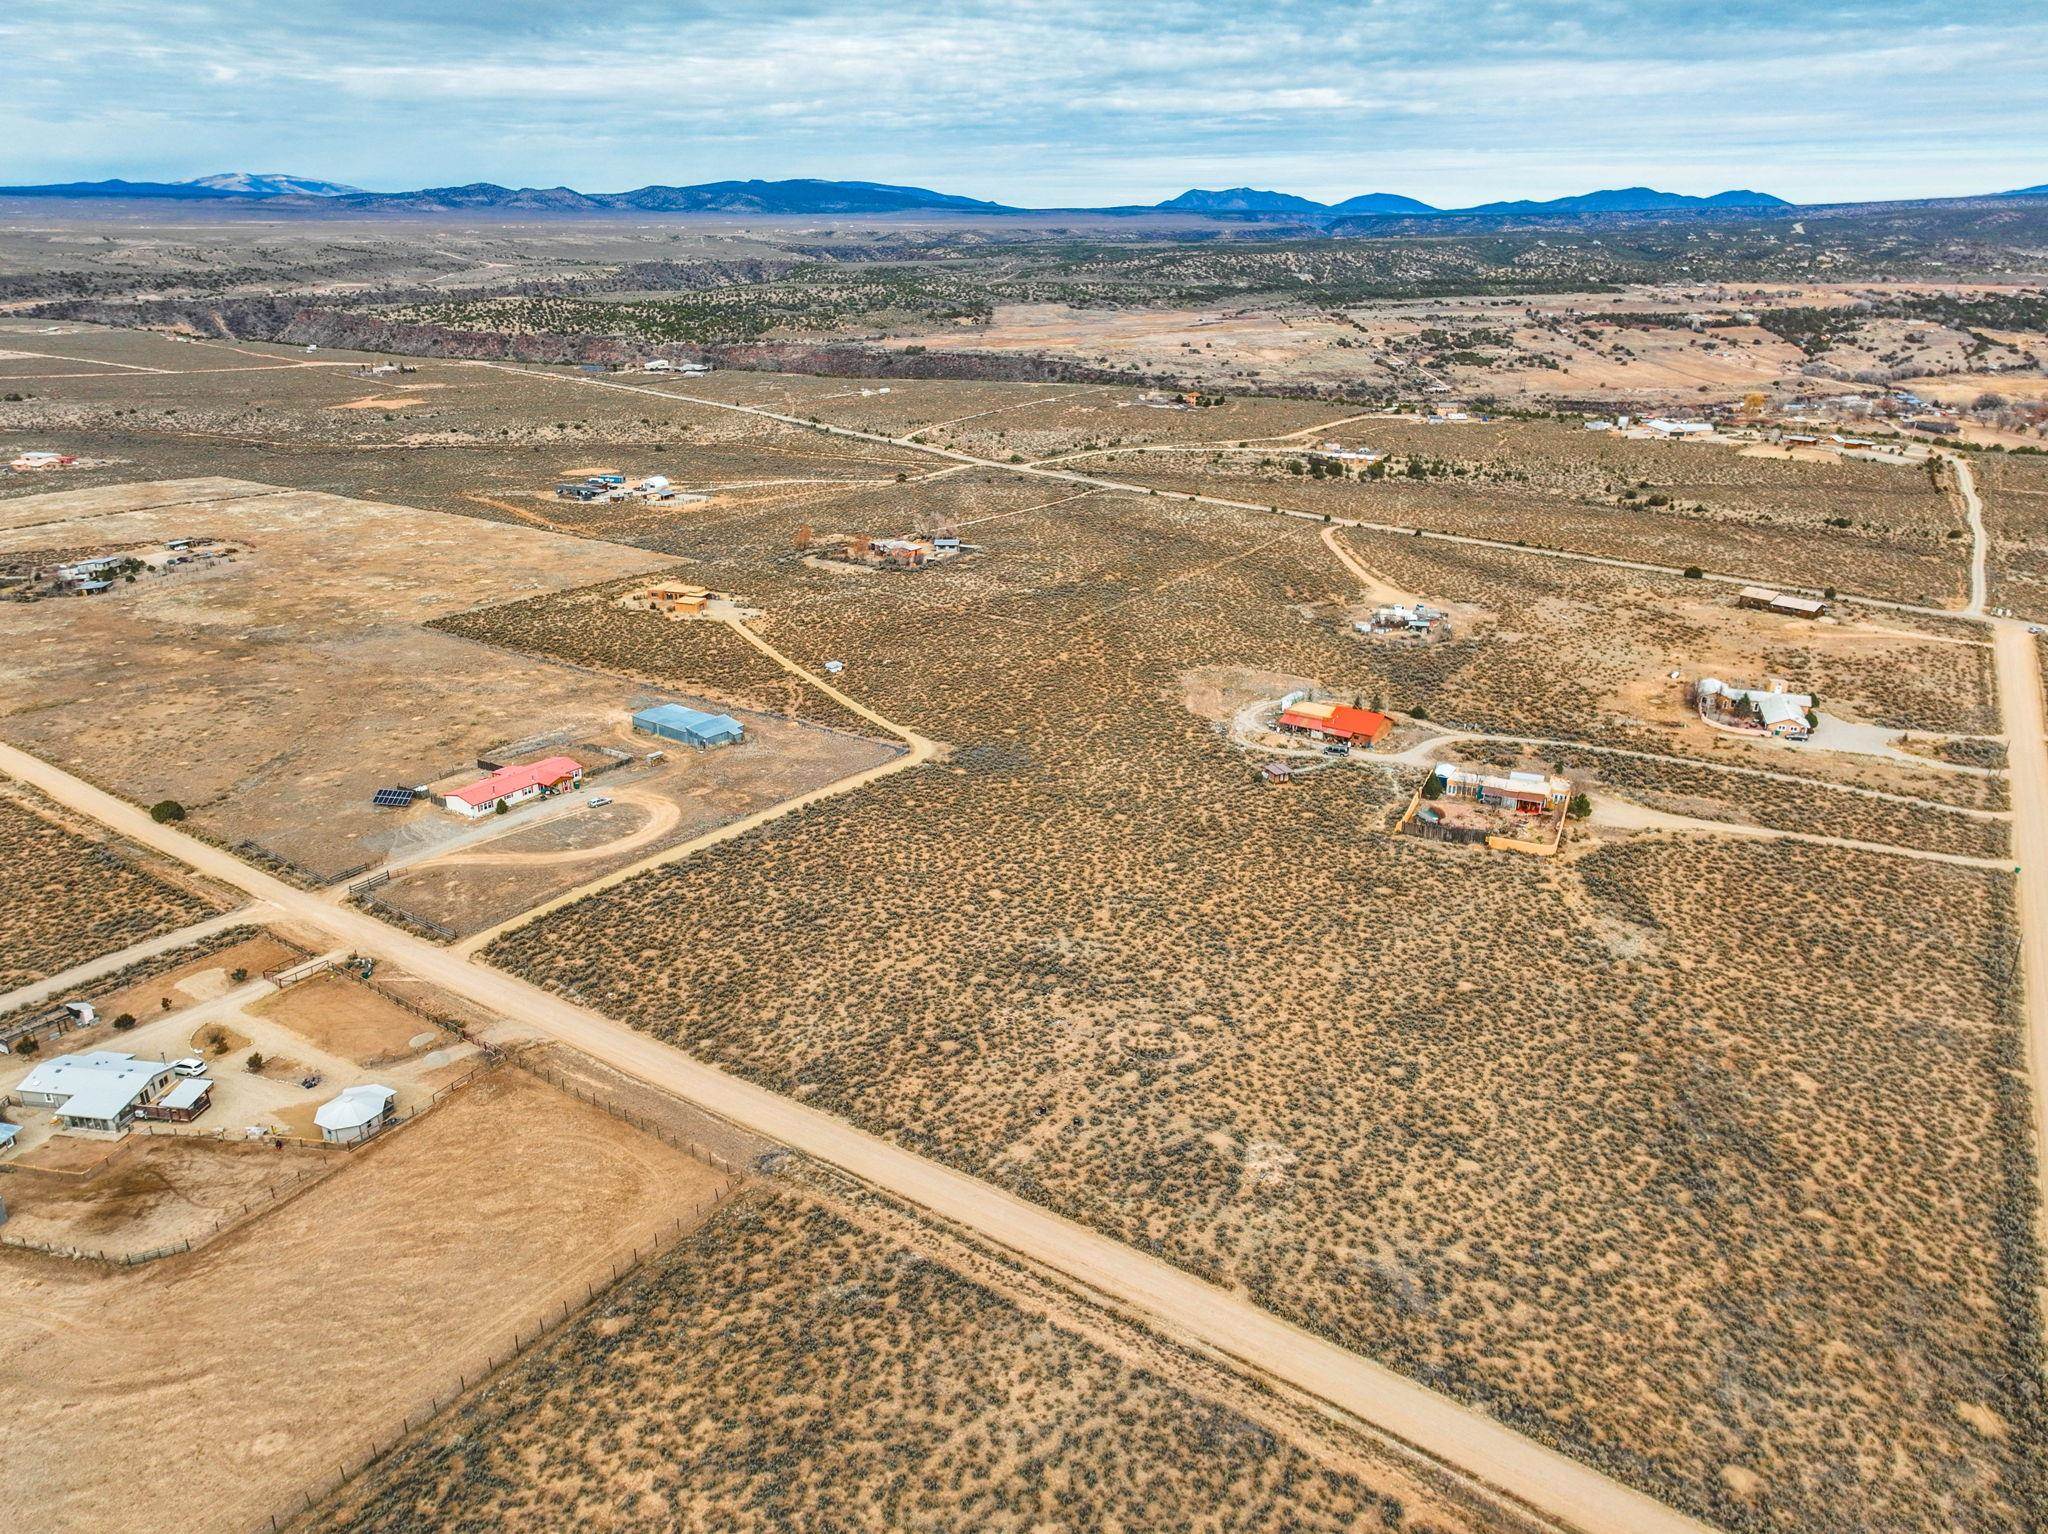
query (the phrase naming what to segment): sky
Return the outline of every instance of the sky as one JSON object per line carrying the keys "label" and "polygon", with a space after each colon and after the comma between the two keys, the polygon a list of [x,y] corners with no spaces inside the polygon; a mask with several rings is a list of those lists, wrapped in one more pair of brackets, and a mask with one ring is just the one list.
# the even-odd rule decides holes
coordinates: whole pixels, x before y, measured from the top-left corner
{"label": "sky", "polygon": [[959,0],[952,4],[618,0],[6,0],[0,7],[0,184],[103,178],[175,180],[226,170],[285,171],[386,191],[481,181],[606,191],[711,180],[805,176],[899,182],[1032,207],[1154,202],[1187,188],[1253,185],[1327,200],[1384,190],[1447,206],[1639,184],[1699,194],[1743,186],[1807,202],[1971,194],[2048,182],[2048,2],[1994,0],[1723,3],[1357,0],[1350,3]]}

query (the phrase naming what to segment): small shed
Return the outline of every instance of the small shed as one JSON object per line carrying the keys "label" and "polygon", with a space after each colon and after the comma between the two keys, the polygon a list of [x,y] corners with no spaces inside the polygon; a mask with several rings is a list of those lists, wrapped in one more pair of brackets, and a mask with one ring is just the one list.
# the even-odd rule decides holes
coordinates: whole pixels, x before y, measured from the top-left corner
{"label": "small shed", "polygon": [[730,715],[708,713],[679,704],[672,703],[653,706],[636,712],[631,718],[635,730],[702,749],[739,743],[744,737],[744,727]]}
{"label": "small shed", "polygon": [[395,1100],[395,1090],[381,1085],[364,1084],[345,1088],[315,1112],[315,1122],[326,1142],[340,1144],[351,1144],[369,1138],[389,1119]]}

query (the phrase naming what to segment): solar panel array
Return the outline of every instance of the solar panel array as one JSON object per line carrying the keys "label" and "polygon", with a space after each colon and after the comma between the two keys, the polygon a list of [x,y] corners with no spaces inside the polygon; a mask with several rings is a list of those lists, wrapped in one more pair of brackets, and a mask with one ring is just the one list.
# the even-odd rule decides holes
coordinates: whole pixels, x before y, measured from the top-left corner
{"label": "solar panel array", "polygon": [[416,790],[408,787],[385,787],[374,791],[372,802],[374,807],[389,808],[400,808],[410,806],[418,796]]}

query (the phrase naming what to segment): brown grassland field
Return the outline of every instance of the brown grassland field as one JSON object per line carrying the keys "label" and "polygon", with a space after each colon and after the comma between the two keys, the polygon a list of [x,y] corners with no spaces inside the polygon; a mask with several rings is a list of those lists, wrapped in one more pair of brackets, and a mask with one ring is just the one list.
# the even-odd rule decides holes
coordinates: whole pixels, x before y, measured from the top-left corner
{"label": "brown grassland field", "polygon": [[1491,1530],[1494,1521],[1389,1494],[1378,1470],[1332,1465],[1264,1426],[1090,1343],[946,1267],[789,1191],[745,1194],[552,1338],[381,1461],[301,1527],[334,1532],[549,1527],[705,1531],[1073,1530],[1310,1531]]}
{"label": "brown grassland field", "polygon": [[[847,657],[842,683],[885,714],[951,744],[950,759],[585,901],[498,940],[487,956],[726,1066],[1006,1185],[1215,1278],[1716,1520],[1824,1529],[1843,1502],[1896,1527],[2021,1528],[2030,1513],[2042,1428],[2019,1382],[2034,1355],[2006,888],[1985,872],[1772,844],[1613,844],[1551,869],[1385,840],[1380,829],[1406,785],[1374,771],[1329,772],[1285,792],[1254,789],[1247,760],[1182,703],[1190,671],[1245,664],[1497,730],[1602,740],[1601,702],[1702,626],[1668,616],[1693,583],[1381,535],[1363,541],[1396,584],[1490,612],[1467,639],[1428,650],[1374,650],[1316,613],[1352,584],[1307,526],[1132,496],[1094,495],[971,528],[983,556],[918,576],[866,579],[807,569],[785,548],[794,515],[831,525],[816,505],[698,534],[704,563],[762,561],[740,584],[778,646],[807,664]],[[1990,708],[1979,651],[1929,639],[1841,681],[1845,712],[1936,713],[1939,728],[1986,728]],[[584,663],[616,664],[624,630],[552,596],[445,620],[445,627]],[[1932,811],[1893,833],[1894,807],[1819,786],[1780,815],[1831,817],[1803,828],[1987,849],[1982,822]],[[635,670],[746,693],[695,624],[639,626]],[[957,475],[963,522],[981,491]],[[689,549],[687,511],[666,550]]]}
{"label": "brown grassland field", "polygon": [[[301,1194],[189,1254],[129,1269],[7,1252],[0,1264],[0,1378],[7,1382],[10,1421],[0,1440],[0,1514],[22,1528],[249,1529],[288,1509],[374,1443],[397,1437],[406,1415],[452,1393],[553,1312],[611,1276],[615,1262],[670,1231],[678,1214],[723,1185],[719,1173],[510,1067],[484,1076],[433,1112],[363,1149]],[[118,1453],[124,1473],[109,1475],[106,1461]]]}
{"label": "brown grassland field", "polygon": [[[1448,643],[1376,646],[1348,626],[1364,594],[1310,521],[1007,475],[675,401],[676,394],[742,401],[1007,458],[1116,448],[1076,467],[1259,503],[1937,603],[1961,598],[1969,548],[1950,500],[1918,470],[1601,441],[1547,422],[1428,428],[1287,400],[1154,412],[1111,390],[925,384],[861,396],[856,381],[724,373],[639,394],[439,362],[375,383],[277,351],[191,348],[150,337],[152,366],[241,355],[233,373],[49,381],[0,413],[0,445],[62,440],[112,462],[65,485],[205,473],[476,516],[510,549],[577,542],[576,567],[440,583],[374,623],[384,653],[490,654],[506,672],[582,685],[577,668],[873,734],[723,626],[624,613],[609,600],[656,567],[739,596],[777,649],[943,749],[938,758],[511,929],[482,957],[741,1074],[1159,1254],[1730,1530],[2016,1533],[2048,1523],[2048,1450],[2011,886],[1995,870],[1757,838],[1586,834],[1548,863],[1388,837],[1420,773],[1360,760],[1271,789],[1195,700],[1215,673],[1297,679],[1440,726],[1527,740],[1592,788],[1689,815],[1986,858],[2006,855],[2003,784],[1940,763],[1984,764],[1999,722],[1979,630],[1851,605],[1826,629],[1736,611],[1729,586],[1402,535],[1343,531],[1337,541],[1387,583],[1457,611]],[[490,1527],[568,1508],[648,1527],[979,1526],[1400,1527],[1375,1486],[1320,1464],[796,1200],[742,1205],[399,1452],[325,1515],[332,1527]],[[1913,761],[1738,743],[1682,716],[1670,671],[1810,686],[1830,715],[1933,739]],[[405,1291],[478,1291],[549,1265],[495,1224],[402,1210],[406,1262]],[[836,571],[805,561],[801,533],[908,533],[950,521],[979,552],[915,575]],[[76,1523],[106,1520],[64,1467],[38,1396],[0,1469]],[[1309,481],[1281,460],[1329,435],[1431,460],[1428,479]],[[597,468],[665,473],[702,503],[581,507],[546,494],[556,477]],[[252,1427],[261,1390],[219,1380],[241,1454],[287,1453]],[[504,1193],[470,1157],[507,1136],[444,1147],[457,1193]],[[22,1332],[40,1378],[74,1340]],[[256,1341],[296,1346],[279,1313]],[[341,1197],[338,1175],[287,1207]],[[388,1146],[433,1137],[445,1109]]]}
{"label": "brown grassland field", "polygon": [[1964,595],[1969,547],[1961,516],[1921,468],[1845,459],[1812,462],[1714,445],[1634,441],[1549,422],[1474,423],[1436,426],[1366,419],[1334,432],[1337,440],[1428,465],[1423,480],[1400,473],[1370,484],[1298,476],[1286,466],[1321,436],[1296,441],[1293,453],[1110,452],[1077,460],[1073,466],[1121,480],[1288,508],[1678,566],[1695,565],[1770,581],[1936,605]]}
{"label": "brown grassland field", "polygon": [[74,829],[37,809],[20,787],[0,779],[0,929],[0,990],[22,986],[211,916],[217,908],[194,893],[144,869],[99,838]]}

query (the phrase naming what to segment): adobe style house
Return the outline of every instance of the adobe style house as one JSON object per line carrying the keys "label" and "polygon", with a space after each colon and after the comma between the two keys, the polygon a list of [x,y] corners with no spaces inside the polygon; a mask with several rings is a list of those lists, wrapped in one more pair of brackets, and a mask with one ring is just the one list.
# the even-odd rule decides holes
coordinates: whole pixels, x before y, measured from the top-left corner
{"label": "adobe style house", "polygon": [[1738,687],[1709,676],[1699,681],[1693,691],[1702,720],[1721,728],[1747,731],[1800,742],[1811,736],[1814,696],[1790,692],[1784,682],[1774,681],[1765,689]]}
{"label": "adobe style house", "polygon": [[1515,771],[1504,774],[1486,774],[1446,763],[1436,766],[1435,775],[1442,784],[1444,797],[1470,799],[1483,805],[1507,809],[1520,814],[1537,815],[1567,807],[1572,795],[1572,785],[1566,779],[1533,772]]}
{"label": "adobe style house", "polygon": [[1550,857],[1560,851],[1574,795],[1573,783],[1564,778],[1534,771],[1490,772],[1442,762],[1423,783],[1395,827],[1395,833],[1453,845],[1478,846]]}

